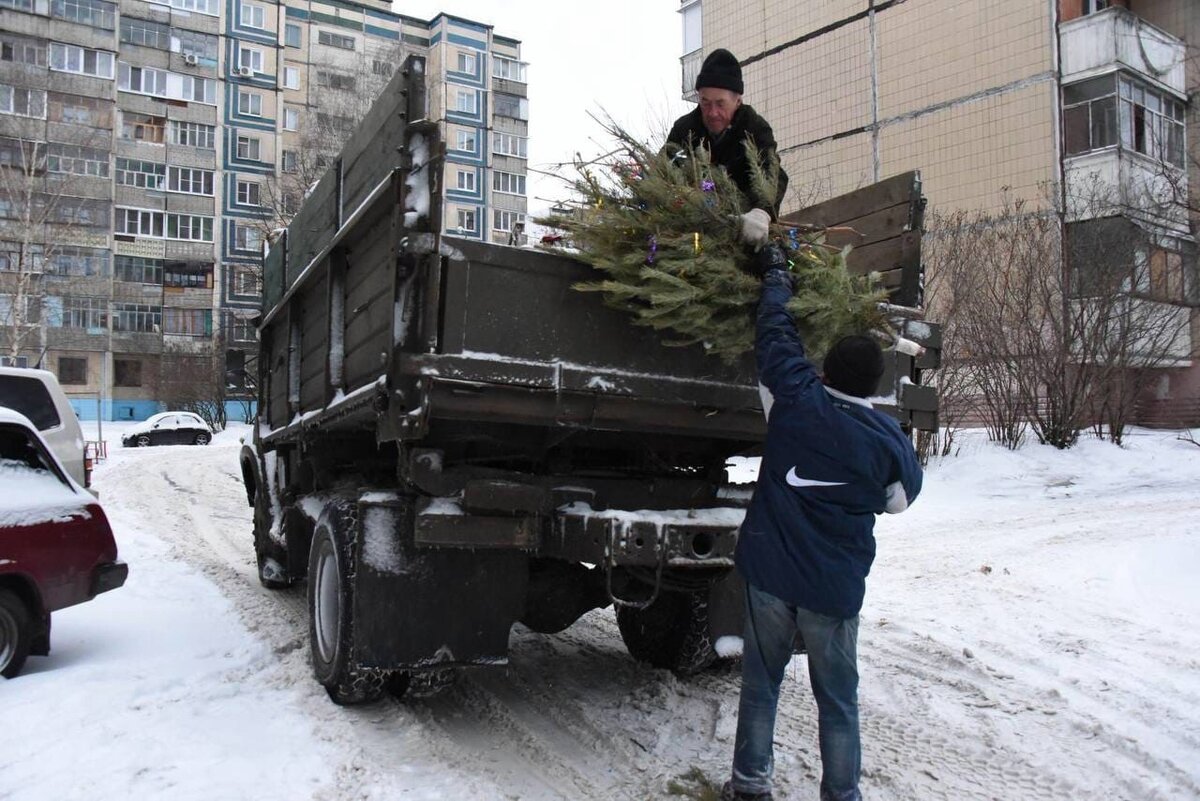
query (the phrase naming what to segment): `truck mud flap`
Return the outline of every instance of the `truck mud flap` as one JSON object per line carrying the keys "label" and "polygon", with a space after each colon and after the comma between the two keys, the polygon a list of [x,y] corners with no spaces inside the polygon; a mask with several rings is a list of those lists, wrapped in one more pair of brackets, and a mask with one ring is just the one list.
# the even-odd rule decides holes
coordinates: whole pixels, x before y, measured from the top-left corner
{"label": "truck mud flap", "polygon": [[388,493],[371,493],[360,500],[358,539],[355,551],[354,648],[356,659],[363,667],[416,670],[454,665],[496,664],[507,662],[509,631],[524,609],[528,574],[528,555],[515,551],[418,548],[414,541],[415,511],[412,499]]}

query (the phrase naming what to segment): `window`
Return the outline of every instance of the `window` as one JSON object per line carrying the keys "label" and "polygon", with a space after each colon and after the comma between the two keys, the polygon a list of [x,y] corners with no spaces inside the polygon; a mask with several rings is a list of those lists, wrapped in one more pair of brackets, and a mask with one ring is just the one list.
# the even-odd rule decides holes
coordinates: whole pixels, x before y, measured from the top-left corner
{"label": "window", "polygon": [[1063,87],[1064,119],[1064,132],[1066,151],[1068,155],[1086,152],[1116,145],[1117,141],[1116,86],[1114,75],[1108,75]]}
{"label": "window", "polygon": [[166,238],[190,241],[213,242],[213,216],[167,213],[166,218]]}
{"label": "window", "polygon": [[107,178],[109,174],[109,164],[110,152],[76,145],[71,145],[51,142],[46,145],[46,163],[48,171],[56,173],[93,176]]}
{"label": "window", "polygon": [[111,127],[113,104],[111,100],[50,92],[48,96],[47,118],[52,121],[78,124],[107,129]]}
{"label": "window", "polygon": [[283,150],[281,156],[281,171],[285,173],[294,173],[298,171],[298,155],[296,151],[288,150]]}
{"label": "window", "polygon": [[500,133],[493,133],[493,150],[495,154],[514,156],[522,158],[527,158],[527,139],[515,135]]}
{"label": "window", "polygon": [[473,170],[457,170],[457,187],[459,190],[473,192],[476,190],[476,172]]}
{"label": "window", "polygon": [[185,29],[175,28],[171,32],[172,37],[179,42],[179,51],[184,54],[191,54],[210,62],[214,67],[218,53],[218,36]]}
{"label": "window", "polygon": [[165,263],[163,275],[163,285],[167,287],[211,289],[213,285],[213,265],[209,263],[173,261]]}
{"label": "window", "polygon": [[[142,387],[142,361],[137,359],[119,358],[114,358],[114,386],[127,387]],[[117,307],[135,305],[137,304],[114,304],[114,330],[128,330],[126,329],[117,329]],[[161,309],[157,314],[157,322],[153,328],[148,329],[152,332],[156,332],[161,324]],[[142,329],[127,329],[131,330],[144,330]]]}
{"label": "window", "polygon": [[0,112],[20,116],[44,119],[46,115],[46,94],[44,90],[14,87],[0,83]]}
{"label": "window", "polygon": [[0,61],[29,64],[43,67],[47,66],[47,48],[45,43],[38,40],[30,39],[6,32],[0,34]]}
{"label": "window", "polygon": [[390,78],[394,74],[395,70],[394,64],[390,61],[374,59],[372,63],[372,72],[376,75]]}
{"label": "window", "polygon": [[255,73],[262,73],[264,56],[263,52],[257,49],[245,46],[241,46],[239,50],[238,59],[238,63],[240,67],[249,69]]}
{"label": "window", "polygon": [[236,153],[238,159],[256,161],[260,160],[261,148],[260,140],[256,137],[238,136],[236,142]]}
{"label": "window", "polygon": [[133,112],[123,111],[121,115],[122,119],[121,139],[161,144],[166,140],[164,136],[166,123],[166,119],[162,117],[151,116]]}
{"label": "window", "polygon": [[163,212],[117,207],[115,215],[114,231],[118,234],[163,238],[163,230],[164,216]]}
{"label": "window", "polygon": [[22,258],[22,245],[16,242],[0,242],[0,271],[20,271],[26,267],[31,270],[38,271],[42,270],[43,250],[40,245],[25,245],[25,258]]}
{"label": "window", "polygon": [[33,0],[0,0],[0,8],[10,8],[22,11],[34,12],[34,4]]}
{"label": "window", "polygon": [[121,62],[119,69],[118,85],[121,90],[157,96],[166,96],[167,86],[167,72],[147,67],[135,67]]}
{"label": "window", "polygon": [[351,91],[355,90],[355,78],[351,75],[323,70],[318,70],[317,75],[317,82],[319,87]]}
{"label": "window", "polygon": [[215,16],[219,16],[219,0],[149,0],[150,2],[168,6],[187,11],[193,11],[204,14]]}
{"label": "window", "polygon": [[1152,299],[1174,303],[1187,303],[1191,298],[1195,289],[1189,286],[1189,277],[1185,271],[1185,261],[1177,240],[1166,238],[1151,247],[1148,254],[1143,254],[1143,262],[1148,269],[1148,286],[1144,288]]}
{"label": "window", "polygon": [[189,336],[212,336],[212,311],[208,309],[189,309],[165,307],[163,311],[163,332],[167,334]]}
{"label": "window", "polygon": [[71,385],[87,385],[87,358],[59,356],[57,360],[57,377],[60,384]]}
{"label": "window", "polygon": [[528,109],[528,99],[514,95],[496,92],[494,96],[495,115],[524,120],[528,120],[529,116]]}
{"label": "window", "polygon": [[260,231],[253,226],[241,224],[234,224],[234,248],[238,250],[247,251],[252,251],[256,253],[261,252],[262,239]]}
{"label": "window", "polygon": [[107,229],[111,213],[110,204],[107,200],[61,197],[50,207],[46,218],[48,222],[95,228]]}
{"label": "window", "polygon": [[255,328],[252,322],[239,318],[235,318],[232,325],[232,329],[231,337],[234,342],[254,342],[256,338]]}
{"label": "window", "polygon": [[299,74],[299,69],[295,67],[289,67],[285,66],[283,70],[283,87],[289,89],[300,89]]}
{"label": "window", "polygon": [[236,186],[236,193],[237,203],[241,205],[259,206],[261,197],[261,188],[258,183],[250,181],[244,181],[238,180]]}
{"label": "window", "polygon": [[683,54],[686,55],[702,49],[702,2],[695,2],[681,9],[683,34]]}
{"label": "window", "polygon": [[522,195],[526,194],[526,175],[495,171],[493,174],[493,190],[502,193]]}
{"label": "window", "polygon": [[119,255],[114,257],[114,275],[117,280],[156,285],[161,285],[163,280],[163,261],[160,259],[132,256]]}
{"label": "window", "polygon": [[285,23],[285,46],[299,48],[302,42],[302,30],[299,25],[291,23]]}
{"label": "window", "polygon": [[112,53],[88,49],[74,45],[52,42],[50,46],[50,69],[110,79],[114,76],[115,59]]}
{"label": "window", "polygon": [[460,209],[457,213],[458,225],[458,230],[466,232],[476,232],[476,214],[474,210],[464,210]]}
{"label": "window", "polygon": [[463,73],[474,75],[476,68],[476,61],[474,53],[458,50],[456,58],[456,72]]}
{"label": "window", "polygon": [[475,114],[477,111],[477,95],[475,91],[466,89],[460,89],[457,91],[456,104],[456,110],[463,113]]}
{"label": "window", "polygon": [[127,43],[163,50],[170,50],[171,40],[171,31],[169,25],[162,23],[122,16],[120,24],[120,42]]}
{"label": "window", "polygon": [[493,230],[508,232],[512,231],[514,224],[519,223],[523,225],[525,221],[525,215],[521,213],[501,210],[494,210],[493,215]]}
{"label": "window", "polygon": [[168,191],[209,196],[214,195],[214,171],[204,169],[170,166],[168,170]]}
{"label": "window", "polygon": [[242,2],[240,20],[242,26],[263,30],[267,29],[265,18],[266,16],[266,11],[265,7],[252,3],[246,2]]}
{"label": "window", "polygon": [[46,323],[53,327],[85,329],[97,333],[103,332],[108,326],[108,303],[107,299],[82,296],[47,296],[44,300],[46,308]]}
{"label": "window", "polygon": [[1178,167],[1184,167],[1184,118],[1183,103],[1172,95],[1162,92],[1123,75],[1120,79],[1120,123],[1122,144],[1135,151]]}
{"label": "window", "polygon": [[1085,15],[1097,13],[1111,7],[1113,1],[1109,0],[1084,0],[1082,13]]}
{"label": "window", "polygon": [[319,44],[347,50],[355,50],[355,41],[354,37],[348,36],[327,31],[318,31],[318,42]]}
{"label": "window", "polygon": [[285,107],[283,118],[283,129],[287,131],[296,131],[299,127],[299,120],[300,114],[299,109],[292,107]]}
{"label": "window", "polygon": [[197,76],[179,76],[182,80],[182,87],[179,99],[195,101],[212,105],[216,105],[216,92],[217,82],[211,79],[207,79]]}
{"label": "window", "polygon": [[234,293],[238,295],[247,296],[256,296],[261,294],[261,281],[256,271],[244,268],[238,268],[234,274]]}
{"label": "window", "polygon": [[116,12],[116,4],[100,0],[51,0],[50,9],[51,16],[57,18],[79,23],[106,30],[115,30]]}
{"label": "window", "polygon": [[172,136],[171,140],[173,144],[193,147],[210,150],[215,149],[215,127],[208,124],[176,121],[172,120],[171,124]]}
{"label": "window", "polygon": [[262,116],[262,95],[256,92],[238,91],[238,111],[240,113],[252,116]]}
{"label": "window", "polygon": [[163,190],[165,181],[166,165],[151,162],[117,157],[116,163],[116,181],[117,185],[132,186],[154,190]]}
{"label": "window", "polygon": [[51,251],[51,255],[45,259],[45,272],[50,275],[66,277],[107,277],[109,270],[109,251],[105,249],[71,246],[58,246]]}
{"label": "window", "polygon": [[493,77],[508,80],[524,83],[526,82],[526,64],[516,60],[498,56],[493,56]]}
{"label": "window", "polygon": [[474,131],[463,131],[461,130],[457,132],[456,141],[456,150],[474,153],[476,149],[476,135]]}

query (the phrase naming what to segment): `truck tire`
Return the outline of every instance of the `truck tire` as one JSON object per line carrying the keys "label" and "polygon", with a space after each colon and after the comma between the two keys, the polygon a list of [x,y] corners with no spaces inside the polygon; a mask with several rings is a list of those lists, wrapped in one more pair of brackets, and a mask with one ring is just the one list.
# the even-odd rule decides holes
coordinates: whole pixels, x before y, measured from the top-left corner
{"label": "truck tire", "polygon": [[19,674],[30,651],[33,623],[28,609],[22,600],[10,590],[0,589],[0,674],[5,678],[13,678]]}
{"label": "truck tire", "polygon": [[649,607],[642,609],[619,605],[616,614],[621,636],[631,655],[639,661],[686,676],[700,672],[716,661],[717,657],[708,630],[708,592],[663,592]]}
{"label": "truck tire", "polygon": [[259,581],[263,587],[273,590],[285,589],[291,586],[293,581],[287,570],[287,559],[285,551],[269,534],[274,521],[267,487],[260,485],[255,488],[254,505],[254,543]]}
{"label": "truck tire", "polygon": [[334,502],[323,510],[312,538],[308,572],[308,593],[310,648],[315,677],[325,688],[331,700],[340,705],[355,705],[375,701],[383,694],[386,674],[382,671],[361,668],[353,662],[352,648],[354,565],[353,555],[357,526],[357,507],[351,502]]}

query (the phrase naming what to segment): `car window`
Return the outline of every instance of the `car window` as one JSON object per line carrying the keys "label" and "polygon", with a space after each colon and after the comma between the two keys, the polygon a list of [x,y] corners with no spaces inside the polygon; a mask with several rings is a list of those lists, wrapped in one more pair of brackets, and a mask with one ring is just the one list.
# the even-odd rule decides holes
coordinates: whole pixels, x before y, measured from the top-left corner
{"label": "car window", "polygon": [[42,476],[49,480],[53,480],[65,485],[70,486],[45,451],[24,426],[8,424],[0,424],[0,477],[13,478],[17,477],[28,478],[32,476]]}
{"label": "car window", "polygon": [[20,376],[5,375],[0,377],[0,406],[6,406],[15,410],[26,416],[41,432],[59,425],[61,421],[52,398],[43,382],[35,378]]}

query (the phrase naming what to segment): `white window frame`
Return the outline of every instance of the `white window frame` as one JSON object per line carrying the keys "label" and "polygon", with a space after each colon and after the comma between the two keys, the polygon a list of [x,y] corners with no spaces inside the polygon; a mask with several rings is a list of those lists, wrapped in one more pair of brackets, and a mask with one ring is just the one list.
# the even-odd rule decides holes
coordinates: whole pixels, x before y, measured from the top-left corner
{"label": "white window frame", "polygon": [[[36,119],[46,119],[47,103],[47,94],[45,90],[22,87],[15,87],[5,84],[0,84],[0,113],[8,114]],[[26,111],[17,111],[18,105],[16,101],[18,93],[24,93],[25,99],[24,104]],[[35,98],[40,98],[40,111],[35,108]]]}
{"label": "white window frame", "polygon": [[[505,155],[513,157],[527,159],[528,145],[528,139],[517,135],[494,131],[492,140],[493,154]],[[513,144],[517,146],[511,150],[507,148],[507,144]],[[503,143],[505,147],[501,146]]]}
{"label": "white window frame", "polygon": [[168,174],[167,191],[176,193],[206,196],[214,196],[215,178],[212,170],[169,165]]}
{"label": "white window frame", "polygon": [[297,131],[299,127],[300,115],[300,110],[295,107],[285,106],[282,117],[282,129],[286,131]]}
{"label": "white window frame", "polygon": [[242,0],[240,7],[240,26],[260,30],[268,30],[266,23],[266,7],[257,4]]}
{"label": "white window frame", "polygon": [[239,205],[252,206],[261,206],[261,186],[258,182],[238,180],[236,183],[236,200]]}
{"label": "white window frame", "polygon": [[456,67],[455,71],[464,74],[474,75],[476,71],[476,56],[474,52],[459,49],[456,55]]}
{"label": "white window frame", "polygon": [[318,44],[343,50],[352,51],[356,50],[357,43],[355,37],[331,31],[318,29]]}
{"label": "white window frame", "polygon": [[[102,78],[110,80],[114,78],[116,61],[113,53],[86,48],[76,45],[57,42],[49,42],[49,65],[51,70]],[[91,71],[88,64],[89,57],[92,62]]]}
{"label": "white window frame", "polygon": [[[235,155],[239,160],[248,161],[261,161],[261,140],[257,137],[239,135],[236,137],[235,146]],[[245,142],[247,155],[242,155],[243,145]],[[249,155],[252,151],[254,155]]]}
{"label": "white window frame", "polygon": [[527,64],[516,59],[497,55],[493,55],[493,77],[518,83],[527,83],[526,68]]}
{"label": "white window frame", "polygon": [[149,0],[149,2],[183,10],[213,16],[219,16],[220,12],[220,4],[219,0]]}
{"label": "white window frame", "polygon": [[474,153],[477,151],[477,134],[475,131],[459,130],[456,133],[456,150],[461,152]]}
{"label": "white window frame", "polygon": [[283,88],[287,89],[298,90],[300,87],[300,72],[297,67],[285,66],[283,69],[282,84]]}
{"label": "white window frame", "polygon": [[459,88],[456,93],[456,111],[461,113],[474,115],[478,113],[478,95],[476,91],[469,89]]}
{"label": "white window frame", "polygon": [[458,230],[476,233],[478,229],[476,225],[477,221],[477,212],[473,209],[457,209]]}
{"label": "white window frame", "polygon": [[527,175],[496,170],[493,173],[492,187],[494,192],[520,196],[525,196],[527,187]]}
{"label": "white window frame", "polygon": [[264,55],[263,51],[256,48],[244,45],[239,45],[238,64],[240,68],[249,68],[253,74],[263,74]]}
{"label": "white window frame", "polygon": [[[512,232],[515,223],[526,223],[526,214],[521,212],[501,209],[493,209],[493,230],[508,233]],[[507,227],[503,227],[504,222],[508,223]]]}
{"label": "white window frame", "polygon": [[215,149],[215,127],[204,123],[170,120],[171,132],[170,140],[172,144],[209,150]]}
{"label": "white window frame", "polygon": [[239,89],[237,101],[239,114],[248,116],[263,117],[263,97],[261,93]]}
{"label": "white window frame", "polygon": [[260,252],[262,247],[262,235],[261,231],[251,225],[247,225],[239,223],[234,223],[234,249],[249,252]]}
{"label": "white window frame", "polygon": [[115,213],[114,232],[118,234],[147,237],[160,239],[164,237],[164,212],[145,209],[122,207],[115,207]]}
{"label": "white window frame", "polygon": [[460,191],[475,192],[477,184],[477,175],[475,169],[459,169],[457,172],[457,189]]}
{"label": "white window frame", "polygon": [[[166,231],[164,238],[179,241],[214,242],[214,233],[215,218],[211,216],[185,213],[169,213],[165,213]],[[175,228],[175,236],[170,235],[171,228]]]}
{"label": "white window frame", "polygon": [[[280,171],[284,173],[293,173],[298,171],[299,167],[299,157],[297,151],[285,149],[281,151],[280,162]],[[292,164],[289,165],[289,159]]]}

